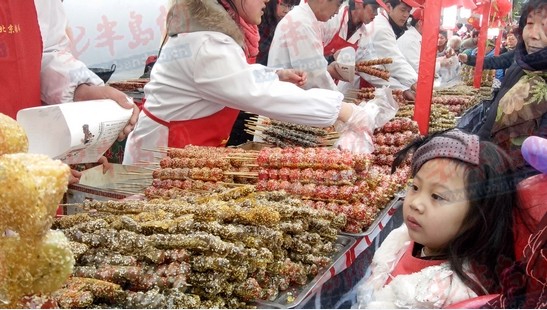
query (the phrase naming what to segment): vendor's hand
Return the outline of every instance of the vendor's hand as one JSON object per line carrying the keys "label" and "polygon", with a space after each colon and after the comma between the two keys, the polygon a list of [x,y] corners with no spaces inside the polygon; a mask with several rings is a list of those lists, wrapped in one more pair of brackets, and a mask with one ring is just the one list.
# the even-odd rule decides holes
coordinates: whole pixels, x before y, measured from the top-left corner
{"label": "vendor's hand", "polygon": [[77,170],[71,169],[71,173],[69,177],[69,180],[68,185],[75,184],[79,183],[80,179],[83,173]]}
{"label": "vendor's hand", "polygon": [[374,149],[372,138],[373,127],[374,125],[370,113],[362,107],[354,105],[351,108],[349,119],[342,124],[338,123],[338,127],[337,129],[341,135],[336,144],[338,148],[349,151],[355,154],[366,153],[371,153]]}
{"label": "vendor's hand", "polygon": [[458,57],[459,61],[465,64],[467,63],[468,59],[468,55],[464,53],[462,53],[458,55]]}
{"label": "vendor's hand", "polygon": [[415,83],[411,85],[410,90],[414,92],[416,92],[417,88],[417,83]]}
{"label": "vendor's hand", "polygon": [[307,73],[302,70],[294,69],[282,69],[275,71],[278,76],[280,81],[283,81],[292,83],[300,87],[302,87],[307,81]]}
{"label": "vendor's hand", "polygon": [[415,96],[416,96],[415,92],[410,89],[403,91],[403,96],[405,100],[411,101],[415,101]]}
{"label": "vendor's hand", "polygon": [[133,101],[122,92],[110,86],[98,86],[85,84],[81,84],[76,89],[74,95],[74,101],[94,100],[103,99],[111,99],[117,102],[122,107],[128,109],[133,109],[133,112],[128,122],[122,131],[118,134],[118,141],[124,140],[133,129],[137,121],[139,113],[139,110]]}

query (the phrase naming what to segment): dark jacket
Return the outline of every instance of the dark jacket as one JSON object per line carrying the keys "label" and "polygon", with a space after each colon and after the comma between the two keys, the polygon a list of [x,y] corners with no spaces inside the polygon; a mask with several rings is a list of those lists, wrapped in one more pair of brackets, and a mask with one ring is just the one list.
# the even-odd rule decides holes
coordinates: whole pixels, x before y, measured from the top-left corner
{"label": "dark jacket", "polygon": [[[513,64],[514,60],[515,51],[511,50],[498,56],[484,57],[483,69],[487,70],[490,69],[507,69]],[[468,55],[467,61],[466,65],[475,66],[476,64],[476,55]]]}
{"label": "dark jacket", "polygon": [[[520,147],[514,143],[515,139],[524,138],[532,135],[547,138],[547,101],[543,99],[532,105],[522,106],[522,102],[522,100],[516,103],[521,105],[514,110],[514,122],[510,125],[500,125],[496,119],[500,102],[506,95],[511,96],[516,95],[513,93],[507,94],[519,81],[525,74],[522,63],[514,62],[512,66],[508,69],[499,91],[491,103],[484,106],[485,112],[484,123],[475,131],[481,138],[491,140],[500,146],[512,157],[519,172],[519,179],[535,174],[539,173],[524,161],[520,152]],[[544,64],[536,61],[535,72],[547,72],[547,58]],[[532,117],[528,117],[532,112],[538,116]],[[530,113],[522,113],[528,109]]]}

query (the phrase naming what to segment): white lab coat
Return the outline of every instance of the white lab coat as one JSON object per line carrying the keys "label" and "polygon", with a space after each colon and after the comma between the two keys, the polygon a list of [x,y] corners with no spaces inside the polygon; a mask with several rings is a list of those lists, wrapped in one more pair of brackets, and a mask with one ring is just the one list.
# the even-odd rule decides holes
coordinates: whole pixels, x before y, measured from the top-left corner
{"label": "white lab coat", "polygon": [[[321,24],[323,34],[323,38],[324,46],[328,45],[336,34],[343,38],[347,38],[348,28],[348,23],[350,11],[349,10],[349,6],[347,2],[345,2],[341,5],[337,14],[326,22]],[[350,38],[345,41],[354,44],[358,42],[362,35],[366,32],[365,26],[363,23],[354,33]],[[346,7],[348,10],[346,13]]]}
{"label": "white lab coat", "polygon": [[406,60],[413,68],[418,73],[419,67],[421,48],[422,36],[415,27],[410,26],[408,30],[396,41],[400,51],[404,51],[404,56]]}
{"label": "white lab coat", "polygon": [[390,73],[390,79],[388,81],[362,73],[360,73],[360,76],[376,87],[388,86],[397,89],[409,89],[417,80],[417,73],[407,61],[399,49],[395,35],[387,17],[387,13],[383,11],[375,17],[373,21],[366,26],[367,32],[371,36],[365,36],[359,41],[359,45],[356,56],[357,62],[364,60],[368,60],[387,57],[392,58],[393,63],[384,66]]}
{"label": "white lab coat", "polygon": [[61,1],[57,0],[34,0],[37,13],[43,45],[43,49],[41,71],[41,100],[48,104],[53,104],[73,101],[74,93],[77,86],[81,84],[104,85],[103,81],[95,74],[87,68],[84,63],[74,58],[70,51],[70,42],[66,32],[68,22]]}
{"label": "white lab coat", "polygon": [[[237,28],[234,21],[218,20],[224,18],[231,19],[225,11],[219,16],[199,17],[192,13],[187,16],[198,20],[189,23],[201,23],[196,29],[216,29],[212,31],[199,31],[184,33],[169,38],[152,70],[150,82],[144,88],[146,99],[144,107],[159,119],[166,121],[181,121],[201,118],[212,115],[227,106],[284,121],[322,127],[330,126],[336,121],[343,97],[339,92],[322,89],[304,90],[290,83],[280,82],[275,71],[259,64],[248,65],[241,45],[226,33],[233,33],[234,29],[227,29],[232,25]],[[124,164],[132,164],[140,161],[157,162],[152,151],[167,146],[168,128],[159,124],[141,112],[137,125],[133,132],[129,135],[125,151]],[[196,7],[205,6],[199,13],[213,11],[217,3],[213,0],[187,0],[196,3]]]}
{"label": "white lab coat", "polygon": [[318,21],[308,3],[301,3],[290,11],[278,24],[269,50],[268,63],[268,67],[301,69],[307,72],[307,82],[304,86],[305,89],[318,88],[337,90],[336,85],[327,70],[328,64],[323,54],[323,43],[322,22]]}

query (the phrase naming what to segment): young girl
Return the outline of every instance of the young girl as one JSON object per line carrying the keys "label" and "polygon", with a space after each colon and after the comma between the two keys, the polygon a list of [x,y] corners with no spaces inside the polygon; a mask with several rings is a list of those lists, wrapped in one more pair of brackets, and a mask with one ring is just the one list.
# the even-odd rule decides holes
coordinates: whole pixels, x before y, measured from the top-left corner
{"label": "young girl", "polygon": [[494,144],[479,140],[478,136],[465,133],[456,128],[418,140],[404,148],[398,155],[393,167],[401,163],[409,151],[415,150],[412,160],[413,182],[408,191],[403,204],[404,224],[389,235],[375,254],[371,267],[372,275],[363,283],[358,286],[358,306],[373,308],[440,308],[480,295],[499,292],[500,272],[514,260],[512,232],[512,212],[516,200],[515,185],[512,179],[513,170],[510,158]]}

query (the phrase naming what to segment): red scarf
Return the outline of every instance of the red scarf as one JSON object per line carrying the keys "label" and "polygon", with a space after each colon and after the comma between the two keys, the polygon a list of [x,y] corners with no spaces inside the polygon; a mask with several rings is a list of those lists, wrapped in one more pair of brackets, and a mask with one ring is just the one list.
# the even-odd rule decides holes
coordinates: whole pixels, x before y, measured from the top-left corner
{"label": "red scarf", "polygon": [[[256,58],[258,54],[259,50],[259,41],[260,37],[257,25],[253,25],[249,24],[242,19],[232,8],[226,1],[221,0],[220,2],[230,15],[236,22],[239,26],[244,35],[244,50],[247,62],[251,64],[256,62]],[[240,19],[236,21],[236,15]]]}
{"label": "red scarf", "polygon": [[245,44],[244,49],[245,53],[248,63],[255,63],[259,50],[259,41],[260,37],[257,25],[253,25],[246,23],[240,16],[239,20],[239,24],[244,34],[244,40]]}

